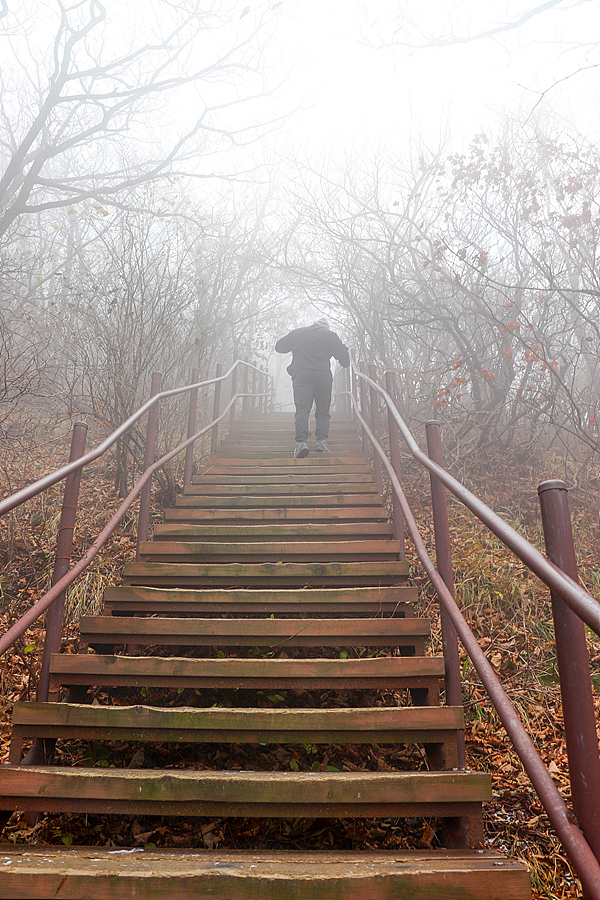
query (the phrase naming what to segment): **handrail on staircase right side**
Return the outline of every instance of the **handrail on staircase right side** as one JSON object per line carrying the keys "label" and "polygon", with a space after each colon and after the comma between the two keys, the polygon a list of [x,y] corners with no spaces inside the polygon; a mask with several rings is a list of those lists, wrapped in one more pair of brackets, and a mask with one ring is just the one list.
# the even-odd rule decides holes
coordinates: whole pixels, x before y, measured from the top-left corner
{"label": "handrail on staircase right side", "polygon": [[[404,439],[414,458],[431,473],[435,515],[434,486],[443,484],[521,559],[552,591],[560,670],[560,643],[566,641],[568,651],[573,647],[582,655],[580,636],[585,645],[582,621],[600,635],[600,603],[575,581],[576,572],[569,553],[558,554],[562,566],[566,559],[572,578],[547,558],[436,462],[421,451],[397,409],[389,390],[395,388],[393,372],[386,372],[387,392],[377,383],[375,365],[371,366],[368,375],[353,364],[350,390],[342,391],[349,398],[353,414],[362,431],[364,447],[369,441],[374,450],[376,481],[380,482],[381,466],[387,471],[394,503],[394,514],[400,513],[406,525],[418,556],[435,588],[440,602],[444,648],[459,636],[519,756],[537,794],[582,883],[587,897],[600,900],[600,762],[588,665],[589,699],[585,679],[585,661],[579,660],[578,675],[583,684],[561,686],[574,808],[577,818],[570,812],[504,689],[455,601],[451,585],[441,573],[437,526],[436,537],[438,569],[429,556],[399,481],[398,431]],[[390,462],[379,441],[379,396],[387,406],[390,425]],[[545,529],[548,547],[552,541],[552,519],[565,513],[560,504],[550,499],[547,503]],[[460,694],[460,674],[456,656],[454,671],[446,669],[446,691]],[[565,486],[558,482],[544,482],[539,489],[540,495],[566,494]],[[371,428],[366,419],[366,391],[356,388],[368,384],[371,395]],[[564,522],[554,530],[562,529],[561,538],[567,529]],[[566,615],[559,609],[564,599]],[[580,634],[571,619],[580,626]]]}

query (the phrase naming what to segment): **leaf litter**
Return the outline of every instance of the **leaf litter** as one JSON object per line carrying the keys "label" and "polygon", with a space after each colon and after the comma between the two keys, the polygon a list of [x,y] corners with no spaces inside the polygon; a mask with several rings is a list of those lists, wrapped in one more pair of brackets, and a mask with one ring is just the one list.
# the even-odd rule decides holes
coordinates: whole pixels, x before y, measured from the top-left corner
{"label": "leaf litter", "polygon": [[[548,591],[503,546],[460,507],[450,501],[452,545],[461,547],[460,557],[454,556],[456,598],[565,799],[570,806],[568,770]],[[31,826],[22,815],[15,814],[3,834],[3,842],[124,847],[346,849],[396,849],[439,846],[437,823],[419,820],[195,819],[190,822],[171,817],[50,815]],[[579,883],[468,658],[461,656],[466,720],[465,735],[469,767],[491,773],[494,799],[484,810],[487,846],[523,860],[531,870],[534,899],[581,897]],[[418,748],[349,745],[317,746],[88,744],[84,742],[57,743],[58,762],[73,765],[293,771],[348,771],[426,768],[425,754]],[[62,490],[56,488],[0,521],[0,615],[4,631],[48,588]],[[107,551],[87,573],[87,583],[70,596],[62,652],[77,652],[77,622],[81,614],[99,612],[104,586],[119,583],[124,562],[135,555],[135,518],[133,514],[113,536]],[[3,763],[8,757],[12,703],[35,697],[43,639],[43,626],[37,622],[0,662],[2,718],[0,725],[0,752]],[[114,494],[111,472],[100,467],[81,482],[80,516],[75,536],[74,559],[82,553],[120,501]],[[504,495],[495,499],[503,514],[512,509],[515,523],[535,524],[532,473],[523,469],[504,478]],[[600,585],[600,561],[589,508],[585,503],[573,513],[583,582],[595,589]],[[427,494],[423,477],[406,459],[403,479],[430,551],[433,540],[428,508],[418,500]],[[441,651],[436,599],[409,547],[407,553],[422,600],[416,614],[432,616],[432,652]],[[252,704],[307,708],[331,705],[332,696],[312,692],[286,692],[252,698]],[[406,702],[405,696],[361,694],[336,696],[338,705],[386,705]],[[142,702],[197,706],[201,701],[195,692],[150,693]],[[595,687],[600,683],[600,640],[588,633],[591,669]],[[132,694],[94,690],[92,703],[135,702]],[[539,528],[533,524],[533,541],[541,548]],[[65,460],[57,444],[56,467]],[[204,700],[227,703],[223,696]],[[29,480],[43,473],[32,471]]]}

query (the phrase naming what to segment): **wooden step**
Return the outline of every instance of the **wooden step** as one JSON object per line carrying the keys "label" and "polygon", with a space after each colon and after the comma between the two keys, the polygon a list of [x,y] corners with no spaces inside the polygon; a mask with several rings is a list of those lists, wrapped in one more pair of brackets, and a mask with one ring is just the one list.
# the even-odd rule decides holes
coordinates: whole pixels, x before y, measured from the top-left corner
{"label": "wooden step", "polygon": [[[211,458],[218,458],[222,455],[238,456],[247,459],[251,458],[255,461],[279,459],[293,459],[293,453],[295,446],[294,438],[290,442],[289,438],[285,440],[246,441],[240,442],[226,440],[220,443],[216,451]],[[342,438],[335,442],[328,439],[329,453],[316,452],[313,441],[308,440],[309,456],[317,459],[330,456],[334,459],[341,460],[349,458],[351,462],[361,457],[361,463],[365,462],[367,458],[362,452],[361,445],[346,440]]]}
{"label": "wooden step", "polygon": [[189,506],[180,506],[165,511],[165,522],[177,521],[198,522],[212,521],[222,523],[249,522],[256,524],[263,522],[312,522],[319,523],[324,522],[336,524],[342,522],[354,523],[358,522],[387,521],[387,512],[380,503],[372,506],[327,508],[313,507],[243,508],[200,509]]}
{"label": "wooden step", "polygon": [[201,482],[185,487],[184,496],[189,497],[262,497],[269,498],[282,496],[290,498],[305,494],[322,496],[350,494],[351,495],[371,495],[371,501],[377,493],[377,487],[373,482],[341,483],[334,484],[328,483],[321,483],[311,479],[309,483],[281,483],[261,484],[249,483],[229,484],[222,481],[218,483]]}
{"label": "wooden step", "polygon": [[144,618],[113,616],[82,616],[79,625],[80,644],[87,646],[124,644],[205,647],[242,647],[254,646],[275,648],[296,647],[413,647],[416,655],[423,655],[425,641],[430,633],[430,620],[413,618],[341,619],[240,619]]}
{"label": "wooden step", "polygon": [[289,450],[275,450],[258,453],[254,450],[246,450],[242,448],[234,448],[219,450],[213,454],[205,465],[211,464],[231,466],[255,466],[262,463],[271,467],[278,466],[291,466],[299,468],[317,466],[351,467],[355,465],[364,465],[366,459],[363,453],[344,453],[338,452],[313,454],[301,459],[292,459],[293,443]]}
{"label": "wooden step", "polygon": [[275,616],[302,615],[309,617],[317,615],[361,616],[401,616],[412,615],[412,605],[417,601],[417,589],[410,587],[373,587],[333,589],[293,590],[272,590],[266,589],[244,590],[223,589],[203,590],[170,589],[138,586],[107,587],[104,596],[104,610],[107,615],[152,615],[158,613],[162,615],[251,615]]}
{"label": "wooden step", "polygon": [[55,766],[1,766],[0,771],[0,809],[26,809],[43,812],[71,812],[116,815],[202,816],[295,818],[366,817],[465,817],[470,819],[474,844],[482,843],[481,803],[491,800],[491,775],[463,770],[436,772],[281,772],[166,770],[99,768],[63,768]]}
{"label": "wooden step", "polygon": [[124,568],[124,580],[128,583],[152,586],[227,587],[250,587],[254,585],[265,587],[276,585],[283,587],[317,587],[391,585],[403,583],[408,574],[408,563],[399,561],[368,562],[327,562],[305,563],[285,562],[204,564],[172,563],[127,563]]}
{"label": "wooden step", "polygon": [[128,741],[194,743],[291,744],[422,744],[443,751],[446,769],[457,768],[456,730],[464,727],[463,707],[401,707],[366,709],[281,709],[157,708],[146,706],[106,706],[59,703],[15,703],[13,714],[10,763],[16,766],[20,761],[23,740],[36,738],[99,741]]}
{"label": "wooden step", "polygon": [[329,465],[318,465],[302,466],[298,465],[307,461],[310,457],[300,460],[288,459],[286,465],[274,465],[258,462],[250,464],[248,460],[236,465],[228,466],[214,460],[208,460],[199,470],[197,475],[193,476],[193,483],[209,475],[215,477],[219,476],[254,477],[286,476],[293,475],[299,478],[323,477],[327,476],[333,478],[340,476],[350,477],[357,475],[372,477],[372,471],[368,463],[341,466]]}
{"label": "wooden step", "polygon": [[[265,417],[257,416],[247,420],[237,420],[232,428],[227,435],[242,439],[247,436],[254,436],[263,437],[267,435],[277,435],[287,437],[295,432],[295,421],[293,415],[284,421],[274,421],[271,416]],[[329,438],[342,437],[356,440],[358,436],[357,429],[352,421],[336,422],[333,416],[330,421]]]}
{"label": "wooden step", "polygon": [[382,561],[397,560],[401,550],[400,542],[392,540],[369,540],[368,539],[318,542],[305,540],[300,542],[294,541],[239,542],[173,541],[145,541],[140,546],[140,559],[145,562],[219,563],[302,562],[309,560],[313,563],[340,561]]}
{"label": "wooden step", "polygon": [[258,474],[244,475],[232,468],[226,472],[215,474],[208,470],[205,474],[192,476],[191,490],[204,485],[221,486],[228,486],[241,485],[251,487],[313,485],[326,486],[331,489],[335,489],[341,486],[364,484],[374,486],[374,476],[370,473],[349,474],[345,472],[335,473],[328,472],[324,473],[310,471],[282,472],[278,474]]}
{"label": "wooden step", "polygon": [[321,542],[326,541],[373,539],[393,536],[393,525],[387,522],[353,523],[298,523],[240,524],[234,525],[174,523],[155,524],[153,539],[157,541],[168,540],[178,540],[195,541],[200,540],[246,542],[260,541],[275,538],[279,541],[293,541],[308,540]]}
{"label": "wooden step", "polygon": [[224,464],[226,460],[229,466],[232,460],[236,460],[242,465],[256,465],[261,464],[272,466],[279,465],[289,465],[294,462],[302,469],[302,463],[310,472],[310,463],[306,466],[307,462],[311,460],[321,467],[327,466],[326,458],[331,459],[329,465],[335,467],[352,466],[356,464],[364,465],[366,458],[363,454],[347,452],[314,453],[309,450],[309,456],[294,460],[293,456],[294,444],[292,440],[291,446],[274,447],[261,449],[255,447],[237,446],[223,447],[210,457],[210,461],[219,464]]}
{"label": "wooden step", "polygon": [[331,508],[365,506],[373,506],[376,495],[371,491],[363,493],[348,493],[344,492],[319,494],[314,492],[297,494],[266,494],[241,496],[237,495],[219,496],[186,494],[177,496],[176,507],[244,509],[257,508],[265,509],[272,508],[311,507]]}
{"label": "wooden step", "polygon": [[174,657],[135,657],[98,655],[54,654],[51,658],[50,690],[55,697],[60,686],[86,685],[201,689],[205,688],[258,690],[271,689],[309,690],[316,689],[346,690],[365,689],[385,690],[422,689],[427,691],[427,705],[436,706],[439,700],[439,681],[444,675],[443,657],[386,657],[355,659],[201,659]]}
{"label": "wooden step", "polygon": [[[288,433],[280,432],[275,434],[233,435],[225,436],[219,443],[217,451],[238,450],[252,450],[258,455],[266,451],[278,452],[284,455],[289,453],[295,447],[295,435]],[[337,454],[361,454],[362,446],[356,435],[337,434],[328,436],[327,441],[330,453]],[[326,452],[316,450],[316,439],[313,435],[308,437],[307,442],[309,449],[315,456],[330,455]]]}
{"label": "wooden step", "polygon": [[295,851],[211,851],[139,850],[127,853],[101,848],[15,847],[3,844],[0,871],[0,896],[6,900],[108,900],[162,900],[171,896],[175,900],[340,900],[351,898],[358,900],[466,900],[531,900],[531,890],[528,872],[523,864],[492,851],[423,851],[302,853]]}

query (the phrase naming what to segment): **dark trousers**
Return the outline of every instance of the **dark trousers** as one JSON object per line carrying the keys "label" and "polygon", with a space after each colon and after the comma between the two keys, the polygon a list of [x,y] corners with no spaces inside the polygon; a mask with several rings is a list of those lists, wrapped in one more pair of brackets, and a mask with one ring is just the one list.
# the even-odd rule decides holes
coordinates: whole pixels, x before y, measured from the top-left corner
{"label": "dark trousers", "polygon": [[293,388],[296,411],[295,417],[296,441],[303,442],[307,440],[309,431],[309,415],[314,401],[315,404],[315,418],[316,422],[315,433],[316,439],[324,441],[328,438],[330,417],[329,413],[332,393],[332,376],[330,371],[321,371],[303,370],[295,375],[293,379]]}

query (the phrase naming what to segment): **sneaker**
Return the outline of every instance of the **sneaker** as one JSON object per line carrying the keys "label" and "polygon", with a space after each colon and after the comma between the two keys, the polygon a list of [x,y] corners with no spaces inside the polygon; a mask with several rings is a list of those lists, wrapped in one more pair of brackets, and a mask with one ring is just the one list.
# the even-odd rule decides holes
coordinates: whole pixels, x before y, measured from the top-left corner
{"label": "sneaker", "polygon": [[294,453],[293,455],[294,459],[307,457],[309,453],[309,448],[307,443],[304,441],[302,442],[296,442]]}
{"label": "sneaker", "polygon": [[331,452],[325,440],[321,440],[316,442],[315,449],[316,452]]}

